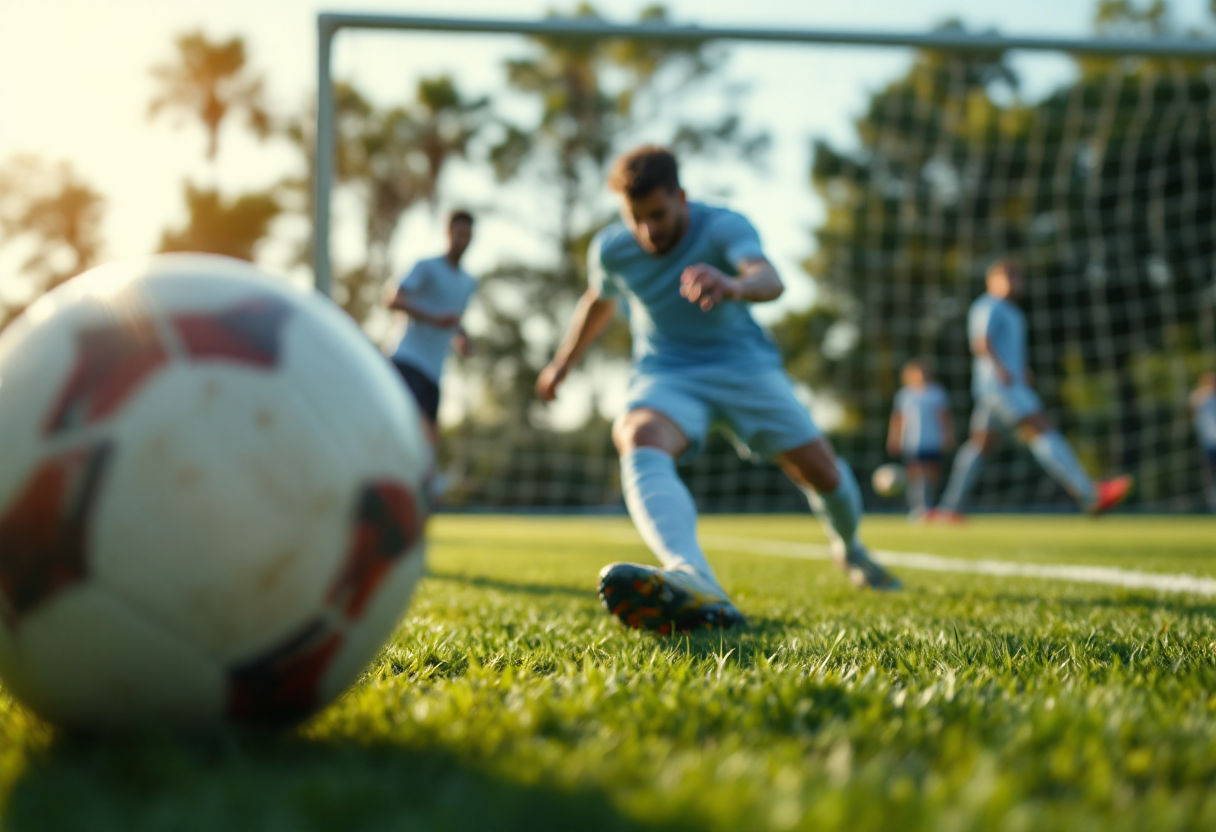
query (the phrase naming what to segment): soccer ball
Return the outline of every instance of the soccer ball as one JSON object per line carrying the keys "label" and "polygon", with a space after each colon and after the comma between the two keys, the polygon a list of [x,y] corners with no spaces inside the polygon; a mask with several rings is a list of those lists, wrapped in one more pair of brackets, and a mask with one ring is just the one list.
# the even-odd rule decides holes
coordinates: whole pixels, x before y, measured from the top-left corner
{"label": "soccer ball", "polygon": [[194,730],[230,723],[289,724],[319,710],[350,684],[395,627],[423,570],[424,483],[433,462],[415,406],[387,364],[350,319],[321,296],[292,289],[242,261],[206,255],[167,255],[94,269],[43,297],[0,337],[0,675],[7,690],[43,717],[70,727],[105,730],[155,725]]}
{"label": "soccer ball", "polygon": [[884,464],[875,470],[872,477],[872,486],[877,494],[884,497],[896,497],[903,493],[907,482],[906,472],[903,465],[893,464]]}

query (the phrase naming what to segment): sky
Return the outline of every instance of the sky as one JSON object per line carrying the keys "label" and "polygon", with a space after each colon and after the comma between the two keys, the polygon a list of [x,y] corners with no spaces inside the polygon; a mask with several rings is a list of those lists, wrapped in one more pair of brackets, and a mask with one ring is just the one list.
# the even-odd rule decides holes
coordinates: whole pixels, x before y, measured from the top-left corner
{"label": "sky", "polygon": [[[150,66],[172,59],[175,35],[200,28],[212,39],[244,36],[253,66],[265,73],[272,110],[298,113],[314,97],[316,69],[315,15],[320,11],[372,11],[417,15],[536,19],[549,8],[568,9],[575,3],[552,0],[324,0],[0,0],[0,163],[19,153],[33,153],[49,161],[64,160],[107,198],[105,259],[139,256],[154,250],[165,226],[183,224],[182,183],[188,178],[234,193],[267,185],[299,169],[298,155],[282,144],[253,142],[234,124],[223,131],[218,165],[205,163],[203,130],[166,119],[150,122],[146,111],[154,90]],[[786,297],[756,314],[764,321],[813,301],[814,287],[796,265],[812,250],[810,231],[823,212],[807,183],[812,136],[847,145],[867,95],[901,72],[910,57],[905,50],[732,45],[727,73],[749,86],[739,105],[749,121],[772,131],[774,145],[762,172],[731,164],[692,166],[685,183],[692,193],[724,198],[753,219],[787,284]],[[671,17],[678,23],[923,32],[948,18],[961,18],[970,29],[1055,36],[1089,35],[1095,0],[752,0],[667,0]],[[501,79],[500,61],[527,48],[520,38],[343,32],[335,45],[334,75],[355,79],[374,99],[386,103],[408,98],[418,77],[448,72],[470,93],[493,93]],[[542,250],[538,240],[518,233],[507,210],[483,223],[465,264],[475,275],[508,254],[534,255]],[[395,265],[404,270],[414,258],[436,254],[442,245],[440,214],[422,211],[406,219],[394,249]],[[1016,58],[1030,98],[1067,79],[1070,63],[1059,56]],[[457,170],[446,184],[446,202],[485,205],[494,195],[486,177],[473,169]],[[337,257],[358,259],[361,240],[349,222],[342,224],[341,202],[334,244]],[[626,22],[653,0],[600,0],[595,5],[609,19]],[[1207,0],[1173,0],[1176,18],[1183,24],[1203,20]],[[0,293],[13,282],[18,258],[0,248]],[[287,249],[270,247],[259,253],[270,270],[286,270]],[[546,211],[542,201],[520,196],[522,211]]]}

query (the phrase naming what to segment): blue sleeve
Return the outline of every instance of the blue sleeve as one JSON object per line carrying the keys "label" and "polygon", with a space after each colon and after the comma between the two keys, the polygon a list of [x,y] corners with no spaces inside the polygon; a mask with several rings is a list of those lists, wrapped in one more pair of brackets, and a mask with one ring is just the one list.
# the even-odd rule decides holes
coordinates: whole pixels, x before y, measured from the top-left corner
{"label": "blue sleeve", "polygon": [[949,410],[950,406],[949,396],[944,388],[938,385],[935,390],[935,404],[938,410]]}
{"label": "blue sleeve", "polygon": [[725,261],[736,267],[743,261],[764,258],[764,253],[760,238],[756,230],[746,218],[734,212],[724,212],[715,219],[714,238]]}
{"label": "blue sleeve", "polygon": [[603,262],[603,250],[607,233],[607,228],[593,238],[588,248],[587,261],[588,285],[603,299],[613,299],[620,296],[620,288],[614,276],[608,272]]}
{"label": "blue sleeve", "polygon": [[407,275],[399,281],[399,288],[410,294],[416,294],[425,290],[427,283],[428,269],[424,267],[423,262],[419,261]]}

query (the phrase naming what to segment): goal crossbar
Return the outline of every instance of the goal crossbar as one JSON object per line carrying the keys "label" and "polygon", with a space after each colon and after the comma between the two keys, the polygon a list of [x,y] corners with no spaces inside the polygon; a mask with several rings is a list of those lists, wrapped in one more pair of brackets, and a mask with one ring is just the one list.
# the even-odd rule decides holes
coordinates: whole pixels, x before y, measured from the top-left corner
{"label": "goal crossbar", "polygon": [[661,24],[624,24],[556,17],[530,21],[483,18],[451,18],[321,12],[317,18],[318,50],[318,92],[314,197],[314,263],[316,288],[329,295],[332,288],[330,245],[331,208],[330,196],[335,174],[334,93],[330,62],[334,38],[341,29],[392,30],[462,34],[508,34],[605,40],[626,39],[689,42],[730,41],[915,48],[958,52],[1053,51],[1086,56],[1136,56],[1182,59],[1216,59],[1216,41],[1201,38],[1113,39],[1059,38],[970,33],[954,30],[914,33],[773,28],[709,27]]}

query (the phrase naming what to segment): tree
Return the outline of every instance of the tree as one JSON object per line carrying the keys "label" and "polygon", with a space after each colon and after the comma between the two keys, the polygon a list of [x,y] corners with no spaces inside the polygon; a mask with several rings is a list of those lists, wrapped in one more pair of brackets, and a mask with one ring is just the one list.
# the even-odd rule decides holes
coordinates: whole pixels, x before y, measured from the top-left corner
{"label": "tree", "polygon": [[159,250],[163,252],[193,251],[220,254],[252,261],[257,244],[267,235],[271,223],[280,212],[279,202],[271,192],[256,192],[243,194],[228,201],[216,190],[197,187],[187,181],[185,185],[185,197],[189,218],[186,226],[179,230],[166,230],[162,235]]}
{"label": "tree", "polygon": [[[33,156],[17,156],[0,169],[0,245],[25,245],[29,252],[19,270],[27,280],[24,296],[36,297],[97,263],[102,249],[101,227],[105,204],[104,198],[78,176],[69,164],[50,165]],[[18,304],[0,309],[0,327],[20,312],[23,305]]]}
{"label": "tree", "polygon": [[220,130],[227,117],[242,112],[248,125],[255,135],[263,138],[270,133],[271,121],[264,103],[263,79],[249,68],[243,38],[235,37],[226,41],[210,41],[201,30],[180,35],[176,41],[177,53],[175,62],[158,64],[151,71],[160,88],[149,105],[148,118],[155,118],[163,112],[176,112],[179,123],[187,117],[198,118],[207,134],[206,158],[211,162],[217,158]]}

